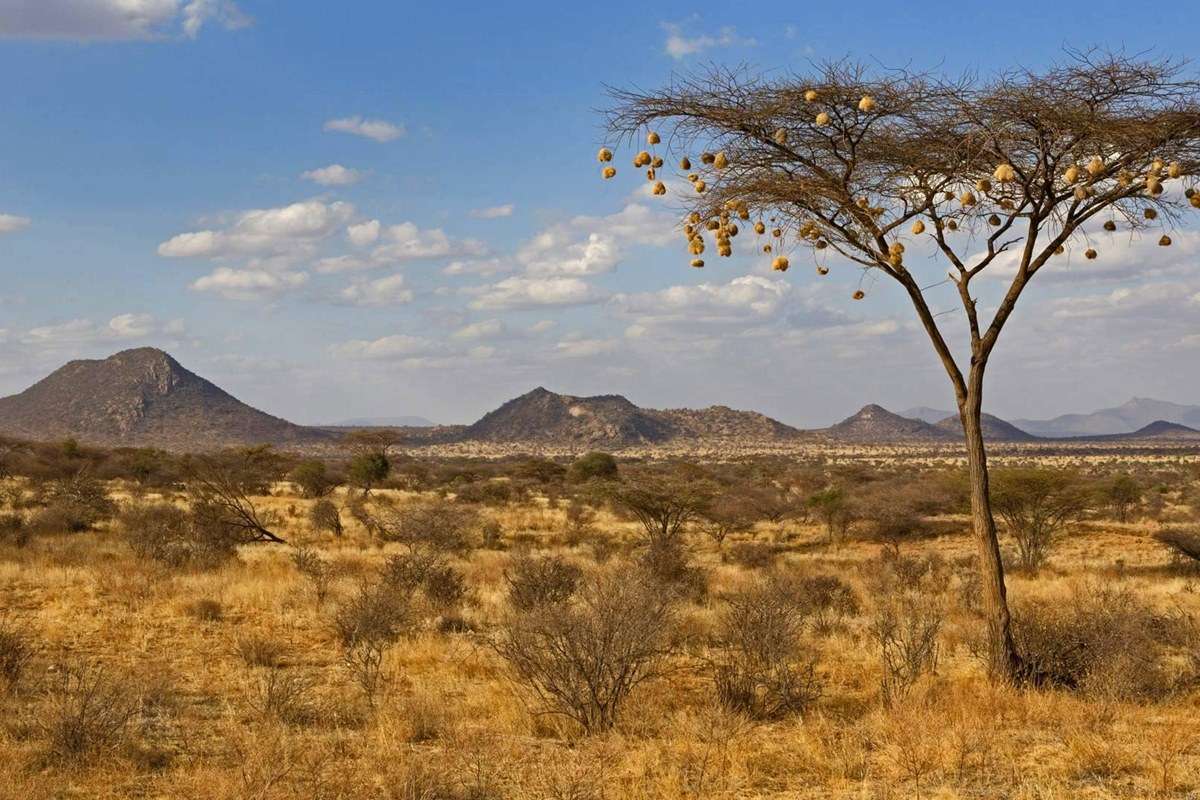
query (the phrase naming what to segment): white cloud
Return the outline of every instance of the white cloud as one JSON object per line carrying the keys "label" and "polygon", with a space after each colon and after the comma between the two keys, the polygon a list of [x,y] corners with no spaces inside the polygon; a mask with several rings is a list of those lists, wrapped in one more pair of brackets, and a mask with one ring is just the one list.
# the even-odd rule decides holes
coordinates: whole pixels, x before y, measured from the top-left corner
{"label": "white cloud", "polygon": [[483,219],[492,219],[510,217],[514,211],[514,204],[509,203],[495,206],[473,209],[470,213],[472,217]]}
{"label": "white cloud", "polygon": [[787,282],[754,275],[736,277],[726,284],[705,283],[692,286],[677,285],[655,292],[619,295],[612,302],[622,313],[660,319],[683,319],[691,322],[710,321],[740,321],[752,318],[769,318],[778,315],[793,294],[793,287]]}
{"label": "white cloud", "polygon": [[503,321],[498,319],[489,319],[464,326],[453,333],[451,338],[462,340],[474,340],[502,336],[508,328]]}
{"label": "white cloud", "polygon": [[230,300],[254,300],[276,296],[305,285],[308,280],[308,274],[301,272],[280,272],[257,269],[236,269],[225,267],[219,267],[211,273],[193,282],[190,289],[200,292],[212,292]]}
{"label": "white cloud", "polygon": [[378,239],[381,231],[381,223],[377,220],[370,220],[370,221],[358,224],[348,226],[347,231],[347,237],[353,246],[362,247],[375,243]]}
{"label": "white cloud", "polygon": [[153,315],[145,313],[126,313],[114,317],[106,323],[98,324],[89,319],[79,318],[59,324],[35,327],[24,333],[20,338],[23,344],[42,348],[75,347],[83,345],[125,341],[153,337],[174,337],[183,334],[183,323],[178,320],[161,324]]}
{"label": "white cloud", "polygon": [[1189,294],[1194,288],[1178,283],[1149,283],[1130,286],[1123,286],[1106,293],[1055,299],[1050,304],[1054,318],[1063,320],[1089,318],[1145,317],[1149,319],[1156,319],[1165,315],[1172,316],[1168,311],[1181,311],[1188,305],[1196,306],[1195,297],[1189,298]]}
{"label": "white cloud", "polygon": [[302,178],[324,186],[348,186],[359,182],[364,175],[361,171],[346,167],[339,164],[331,164],[331,165],[302,173]]}
{"label": "white cloud", "polygon": [[378,307],[405,304],[411,302],[414,297],[413,291],[407,286],[405,277],[400,273],[370,281],[357,281],[339,292],[341,300],[354,305],[369,307]]}
{"label": "white cloud", "polygon": [[378,266],[367,260],[351,255],[341,255],[321,259],[316,262],[315,267],[317,272],[323,274],[360,271],[373,269]]}
{"label": "white cloud", "polygon": [[525,243],[517,252],[517,259],[531,275],[587,276],[612,272],[624,257],[623,244],[661,246],[670,242],[674,235],[675,222],[670,216],[639,203],[630,203],[617,213],[605,216],[577,216],[564,223],[554,225],[544,230]]}
{"label": "white cloud", "polygon": [[121,41],[154,39],[181,33],[194,39],[207,22],[212,21],[229,30],[247,27],[253,21],[231,0],[190,0],[185,3],[180,0],[5,0],[0,6],[0,37],[18,38]]}
{"label": "white cloud", "polygon": [[277,208],[249,210],[238,215],[234,223],[224,230],[205,230],[180,234],[160,244],[158,248],[159,255],[173,258],[273,254],[305,254],[311,251],[316,243],[326,238],[348,221],[354,215],[354,206],[345,202],[325,203],[317,199]]}
{"label": "white cloud", "polygon": [[534,278],[522,277],[511,277],[481,289],[476,297],[469,304],[471,308],[483,310],[508,310],[555,306],[565,307],[600,302],[605,296],[586,282],[577,278],[561,277]]}
{"label": "white cloud", "polygon": [[673,58],[679,60],[716,47],[743,46],[754,46],[757,42],[752,38],[739,36],[733,27],[726,26],[721,28],[716,35],[699,34],[690,36],[685,33],[681,24],[677,23],[664,22],[660,25],[667,35],[664,45],[665,52]]}
{"label": "white cloud", "polygon": [[445,275],[467,275],[492,276],[513,271],[514,267],[510,261],[497,258],[489,259],[456,260],[447,265],[441,272]]}
{"label": "white cloud", "polygon": [[29,218],[21,216],[0,213],[0,235],[21,231],[28,227],[32,223]]}
{"label": "white cloud", "polygon": [[344,343],[334,348],[335,354],[355,360],[392,360],[432,354],[439,350],[436,343],[428,339],[406,335],[394,335],[372,340],[355,340]]}
{"label": "white cloud", "polygon": [[556,344],[556,353],[562,357],[573,358],[586,358],[613,352],[620,345],[617,339],[592,339],[582,338],[578,339],[561,341]]}
{"label": "white cloud", "polygon": [[324,125],[324,131],[341,132],[359,136],[383,143],[395,140],[405,135],[406,131],[404,126],[377,119],[368,119],[357,115],[351,117],[328,120]]}
{"label": "white cloud", "polygon": [[410,221],[398,224],[389,226],[384,230],[381,238],[385,243],[375,249],[372,253],[372,259],[380,263],[397,262],[463,255],[467,256],[482,255],[487,251],[481,242],[472,239],[452,240],[440,229],[422,229]]}

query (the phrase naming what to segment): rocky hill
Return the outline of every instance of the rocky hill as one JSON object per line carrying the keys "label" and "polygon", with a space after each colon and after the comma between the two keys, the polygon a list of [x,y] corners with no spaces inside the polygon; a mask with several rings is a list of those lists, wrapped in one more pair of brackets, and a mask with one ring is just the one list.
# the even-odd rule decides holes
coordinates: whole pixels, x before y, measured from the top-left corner
{"label": "rocky hill", "polygon": [[0,435],[42,440],[71,437],[88,444],[111,446],[150,446],[176,450],[205,450],[238,445],[258,444],[295,445],[335,441],[337,434],[299,426],[249,407],[210,382],[185,369],[167,353],[150,347],[119,352],[104,360],[74,360],[19,394],[0,399]]}
{"label": "rocky hill", "polygon": [[658,410],[640,408],[619,394],[584,397],[559,394],[540,387],[502,405],[462,431],[461,440],[492,442],[519,442],[596,447],[619,447],[655,444],[676,440],[704,440],[738,438],[759,441],[800,437],[801,432],[758,413],[741,411],[722,406],[697,410],[687,409]]}
{"label": "rocky hill", "polygon": [[824,430],[828,436],[839,441],[866,443],[920,441],[926,442],[951,441],[961,438],[956,434],[921,420],[904,417],[875,404],[864,406],[858,413]]}
{"label": "rocky hill", "polygon": [[[1018,442],[1036,441],[1038,437],[1033,436],[1001,418],[985,413],[981,418],[984,439],[989,441]],[[951,415],[937,422],[935,427],[952,434],[956,437],[961,437],[963,429],[958,415]]]}

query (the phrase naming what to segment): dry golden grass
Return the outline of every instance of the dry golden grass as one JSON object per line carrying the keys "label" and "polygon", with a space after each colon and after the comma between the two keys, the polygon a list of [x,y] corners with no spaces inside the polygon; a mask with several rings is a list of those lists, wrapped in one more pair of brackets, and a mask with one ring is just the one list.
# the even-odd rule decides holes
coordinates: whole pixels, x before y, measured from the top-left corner
{"label": "dry golden grass", "polygon": [[[864,613],[815,641],[824,696],[806,716],[759,724],[718,707],[708,678],[691,656],[677,656],[670,675],[640,687],[613,732],[589,737],[539,710],[485,640],[506,611],[504,572],[511,553],[476,549],[460,562],[472,591],[464,616],[472,632],[424,632],[387,651],[383,691],[372,708],[344,668],[330,622],[332,611],[392,550],[369,541],[355,524],[337,541],[312,534],[303,515],[309,501],[283,495],[263,501],[284,515],[289,542],[314,546],[339,570],[324,607],[290,561],[292,547],[260,545],[243,548],[237,561],[212,572],[175,572],[135,558],[115,530],[38,538],[24,548],[0,547],[0,607],[40,646],[35,667],[19,685],[0,695],[0,799],[69,798],[396,798],[543,798],[547,800],[719,798],[1011,798],[1015,800],[1187,797],[1200,790],[1200,693],[1194,690],[1157,702],[1132,703],[992,685],[969,652],[975,623],[957,601],[960,577],[951,578],[941,593],[948,609],[938,670],[890,708],[880,704],[881,667],[865,614],[874,600],[865,573],[882,548],[862,541],[830,549],[815,525],[759,526],[754,538],[781,543],[783,568],[808,567],[844,576],[863,598]],[[1045,572],[1011,578],[1011,596],[1057,604],[1088,580],[1130,589],[1155,607],[1200,616],[1200,581],[1174,570],[1147,526],[1092,523],[1075,532],[1056,549]],[[136,710],[120,738],[96,752],[63,759],[49,751],[49,730],[64,702],[63,665],[100,677]],[[592,558],[589,544],[563,545],[563,513],[540,500],[491,512],[513,540],[587,564]],[[716,626],[720,596],[751,579],[751,571],[724,561],[706,538],[694,536],[691,548],[710,573],[710,600],[685,605],[679,626],[698,642]],[[950,534],[906,546],[906,554],[936,553],[950,562],[973,554],[963,520],[949,520]],[[638,541],[634,527],[601,512],[596,528],[626,551]]]}

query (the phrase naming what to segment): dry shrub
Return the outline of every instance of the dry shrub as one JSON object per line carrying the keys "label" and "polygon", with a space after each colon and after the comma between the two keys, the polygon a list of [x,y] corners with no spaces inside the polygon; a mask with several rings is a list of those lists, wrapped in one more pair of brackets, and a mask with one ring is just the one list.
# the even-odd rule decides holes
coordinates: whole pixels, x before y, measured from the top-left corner
{"label": "dry shrub", "polygon": [[296,569],[308,582],[313,591],[317,606],[321,606],[326,600],[332,583],[337,574],[331,563],[320,556],[318,552],[312,548],[300,547],[292,555],[292,562]]}
{"label": "dry shrub", "polygon": [[918,591],[903,591],[891,596],[881,598],[870,626],[870,633],[879,649],[882,669],[881,690],[884,703],[888,705],[906,697],[921,676],[936,671],[939,655],[939,637],[945,614],[942,604],[938,599]]}
{"label": "dry shrub", "polygon": [[1200,532],[1176,530],[1165,530],[1155,533],[1154,538],[1169,549],[1177,563],[1194,567],[1200,566]]}
{"label": "dry shrub", "polygon": [[1035,678],[1044,683],[1080,691],[1100,698],[1124,700],[1160,698],[1172,689],[1172,681],[1165,665],[1168,644],[1179,636],[1180,627],[1176,622],[1157,615],[1128,590],[1089,585],[1076,590],[1068,602],[1019,604],[1013,611],[1013,634],[1019,651],[1028,664]]}
{"label": "dry shrub", "polygon": [[236,557],[238,539],[233,531],[208,519],[168,504],[127,507],[120,516],[120,526],[130,547],[136,555],[176,569],[214,569]]}
{"label": "dry shrub", "polygon": [[19,547],[23,547],[28,544],[31,531],[22,515],[15,513],[0,514],[0,544],[7,544]]}
{"label": "dry shrub", "polygon": [[503,575],[508,588],[508,598],[513,607],[519,611],[527,611],[542,606],[566,601],[575,593],[583,574],[581,568],[558,556],[532,557],[524,553],[515,557]]}
{"label": "dry shrub", "polygon": [[269,636],[258,634],[250,634],[239,637],[235,642],[234,651],[248,666],[275,669],[282,667],[287,650],[285,644]]}
{"label": "dry shrub", "polygon": [[790,595],[795,606],[802,613],[811,618],[814,632],[826,634],[843,624],[846,618],[857,615],[860,610],[859,598],[853,587],[837,576],[825,574],[814,574],[775,578]]}
{"label": "dry shrub", "polygon": [[56,762],[79,762],[107,753],[112,753],[128,743],[131,725],[139,708],[137,696],[129,682],[109,675],[101,668],[76,668],[64,666],[59,672],[60,678],[48,690],[48,706],[40,722],[47,746],[47,757]]}
{"label": "dry shrub", "polygon": [[385,508],[376,514],[379,537],[385,541],[400,543],[411,550],[428,550],[445,553],[464,553],[471,548],[471,535],[480,525],[479,515],[473,509],[455,505],[442,501],[424,501],[398,508]]}
{"label": "dry shrub", "polygon": [[185,609],[187,614],[197,620],[210,623],[222,621],[224,614],[224,610],[220,601],[209,598],[202,598],[190,602]]}
{"label": "dry shrub", "polygon": [[309,521],[315,531],[330,533],[339,537],[343,535],[344,529],[341,519],[340,512],[336,504],[329,500],[322,498],[312,505],[308,515]]}
{"label": "dry shrub", "polygon": [[568,546],[577,546],[594,538],[596,533],[595,523],[596,513],[592,508],[576,498],[571,500],[565,511],[565,516],[563,534],[563,541]]}
{"label": "dry shrub", "polygon": [[103,482],[82,472],[69,478],[57,481],[50,486],[45,498],[45,508],[35,515],[32,524],[36,531],[48,533],[77,532],[88,530],[113,517],[117,509],[116,505],[110,497]]}
{"label": "dry shrub", "polygon": [[5,617],[0,617],[0,687],[7,692],[15,691],[37,652],[29,634],[23,627]]}
{"label": "dry shrub", "polygon": [[718,699],[725,708],[744,713],[755,719],[776,719],[805,710],[820,697],[821,684],[815,673],[815,658],[803,652],[804,617],[787,585],[768,578],[730,596],[720,619],[716,655],[710,660]]}
{"label": "dry shrub", "polygon": [[493,645],[518,677],[536,695],[548,713],[565,716],[579,724],[586,734],[611,729],[623,704],[636,687],[660,674],[670,650],[670,634],[674,619],[670,598],[650,577],[612,569],[590,578],[569,601],[540,607],[510,615]]}
{"label": "dry shrub", "polygon": [[730,562],[749,569],[765,569],[774,565],[779,555],[778,548],[770,543],[751,541],[736,542],[727,549],[727,558]]}
{"label": "dry shrub", "polygon": [[651,541],[641,554],[639,561],[641,567],[663,590],[698,601],[702,600],[708,593],[708,576],[703,568],[693,565],[689,554],[682,539],[677,537],[668,537]]}
{"label": "dry shrub", "polygon": [[406,588],[401,582],[390,580],[386,572],[381,580],[361,582],[355,595],[339,606],[333,620],[335,632],[342,648],[343,665],[362,690],[368,701],[373,705],[383,677],[383,662],[386,652],[402,637],[414,631],[420,618],[412,604],[413,587]]}
{"label": "dry shrub", "polygon": [[287,670],[273,669],[259,674],[258,682],[248,701],[253,710],[264,717],[269,717],[287,724],[303,726],[313,724],[319,717],[319,713],[313,701],[312,693],[318,682],[314,677],[301,673]]}

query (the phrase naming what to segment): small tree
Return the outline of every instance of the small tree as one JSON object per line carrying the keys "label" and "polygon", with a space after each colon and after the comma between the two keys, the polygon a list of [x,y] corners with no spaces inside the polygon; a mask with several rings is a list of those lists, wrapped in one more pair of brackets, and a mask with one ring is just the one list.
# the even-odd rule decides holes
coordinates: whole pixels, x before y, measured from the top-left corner
{"label": "small tree", "polygon": [[750,498],[731,491],[720,495],[704,507],[699,529],[714,542],[720,550],[727,536],[750,532],[758,518],[757,509]]}
{"label": "small tree", "polygon": [[1020,567],[1034,572],[1044,563],[1056,538],[1078,519],[1086,508],[1086,496],[1075,474],[1062,471],[1028,468],[998,471],[995,476],[992,501],[1017,546]]}
{"label": "small tree", "polygon": [[206,456],[193,459],[190,465],[187,484],[193,512],[201,524],[234,531],[242,542],[264,541],[278,543],[285,541],[271,530],[279,524],[278,514],[260,509],[251,496],[254,491],[263,491],[270,478],[262,469],[255,451],[248,451],[242,455]]}
{"label": "small tree", "polygon": [[680,541],[685,525],[701,516],[712,499],[711,487],[701,482],[678,480],[658,475],[645,475],[625,483],[615,484],[604,491],[604,495],[622,511],[634,519],[642,526],[648,542],[652,547]]}
{"label": "small tree", "polygon": [[812,512],[825,526],[828,540],[832,544],[843,540],[853,520],[853,510],[844,490],[836,485],[822,490],[810,496],[807,503]]}
{"label": "small tree", "polygon": [[378,449],[356,453],[351,459],[347,467],[347,479],[353,485],[361,489],[364,497],[370,494],[371,489],[387,479],[391,471],[391,464],[386,452]]}
{"label": "small tree", "polygon": [[591,480],[616,480],[618,476],[618,466],[614,457],[607,453],[592,451],[578,458],[568,467],[567,478],[571,483],[582,483]]}
{"label": "small tree", "polygon": [[290,475],[291,480],[299,486],[305,498],[323,498],[335,488],[336,483],[330,476],[325,462],[319,459],[308,459],[295,466]]}
{"label": "small tree", "polygon": [[[988,626],[990,671],[1016,681],[1031,677],[1013,642],[1002,564],[992,508],[982,418],[985,372],[1002,332],[1032,279],[1077,245],[1089,260],[1098,254],[1088,242],[1089,224],[1120,222],[1136,233],[1174,220],[1187,204],[1200,209],[1194,186],[1200,166],[1200,82],[1183,77],[1181,63],[1072,52],[1066,64],[1039,73],[1015,69],[988,79],[950,79],[898,70],[881,73],[849,61],[826,64],[811,74],[761,78],[742,70],[719,70],[681,77],[659,91],[613,90],[607,121],[613,142],[646,138],[650,145],[633,159],[638,172],[649,166],[654,195],[666,195],[665,160],[676,157],[692,189],[683,231],[695,267],[704,267],[705,235],[711,236],[721,257],[733,255],[734,225],[754,223],[765,234],[775,270],[786,271],[794,248],[814,253],[821,274],[830,271],[825,259],[836,253],[835,267],[863,270],[863,288],[872,274],[894,283],[908,299],[948,378],[963,427],[971,489],[971,516],[980,568],[981,603]],[[1011,269],[1005,290],[988,319],[978,304],[979,276]],[[950,318],[938,312],[929,293],[932,277],[944,278],[947,267],[960,313]],[[921,243],[942,261],[927,275],[921,273],[926,259],[905,260],[906,246]],[[611,149],[600,150],[604,178],[615,175]],[[1165,191],[1167,183],[1183,178],[1185,192]],[[661,142],[668,142],[677,152],[658,154]],[[1158,244],[1171,245],[1164,232]]]}
{"label": "small tree", "polygon": [[1143,490],[1138,481],[1128,474],[1121,474],[1114,477],[1101,488],[1101,497],[1107,504],[1118,521],[1122,523],[1128,522],[1132,511],[1141,501]]}

